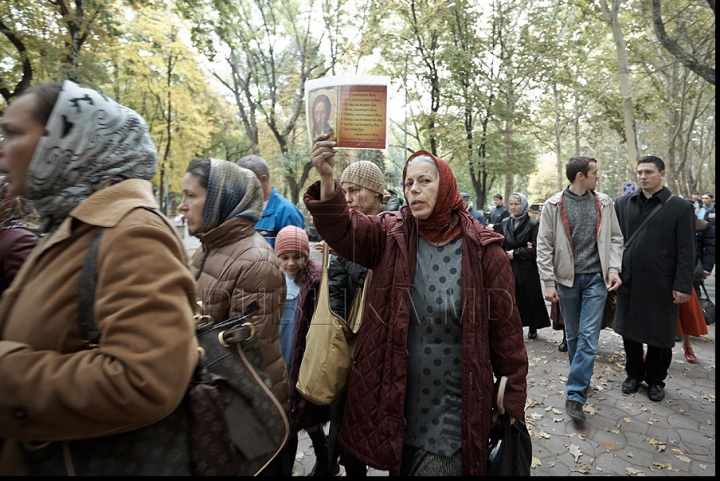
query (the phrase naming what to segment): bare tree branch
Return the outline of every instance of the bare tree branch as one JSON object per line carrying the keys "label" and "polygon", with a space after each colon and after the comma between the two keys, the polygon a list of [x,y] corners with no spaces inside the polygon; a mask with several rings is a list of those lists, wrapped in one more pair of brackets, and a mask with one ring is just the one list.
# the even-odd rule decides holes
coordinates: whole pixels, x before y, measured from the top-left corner
{"label": "bare tree branch", "polygon": [[[700,63],[693,55],[687,52],[671,37],[667,34],[662,19],[660,0],[650,0],[652,7],[652,19],[656,35],[663,46],[679,61],[688,68],[707,81],[711,84],[715,86],[715,69],[713,66]],[[714,0],[707,0],[714,13],[715,11],[714,4]]]}

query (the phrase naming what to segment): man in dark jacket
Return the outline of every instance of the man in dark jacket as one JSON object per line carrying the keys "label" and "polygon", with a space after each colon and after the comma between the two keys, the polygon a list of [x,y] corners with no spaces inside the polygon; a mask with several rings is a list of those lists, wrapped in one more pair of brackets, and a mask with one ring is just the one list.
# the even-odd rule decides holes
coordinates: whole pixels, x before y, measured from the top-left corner
{"label": "man in dark jacket", "polygon": [[498,193],[493,196],[493,201],[495,205],[490,211],[489,216],[489,221],[488,228],[493,229],[494,224],[500,225],[503,219],[510,216],[510,212],[508,210],[503,204],[503,199],[502,194]]}
{"label": "man in dark jacket", "polygon": [[[626,353],[626,368],[627,378],[622,385],[623,394],[636,393],[642,380],[648,384],[648,396],[651,401],[658,402],[665,398],[664,383],[672,358],[672,349],[678,324],[679,305],[689,300],[692,292],[696,242],[694,226],[695,218],[692,205],[671,193],[662,183],[665,176],[665,163],[656,156],[647,156],[640,159],[637,168],[637,176],[640,189],[631,195],[618,197],[615,207],[626,246],[623,256],[621,275],[622,284],[618,290],[616,315],[613,329],[622,336]],[[641,230],[640,224],[661,206]],[[647,357],[643,353],[643,344],[647,344]]]}

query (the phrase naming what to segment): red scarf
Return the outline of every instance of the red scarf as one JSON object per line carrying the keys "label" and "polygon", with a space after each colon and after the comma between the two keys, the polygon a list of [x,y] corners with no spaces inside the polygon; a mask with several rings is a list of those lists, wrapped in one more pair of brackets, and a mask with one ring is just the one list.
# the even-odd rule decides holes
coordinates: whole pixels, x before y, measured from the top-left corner
{"label": "red scarf", "polygon": [[[403,186],[405,185],[408,163],[414,158],[420,155],[427,155],[434,159],[439,172],[439,188],[435,205],[429,217],[425,219],[416,219],[420,236],[432,243],[444,243],[450,240],[462,237],[462,232],[460,221],[462,215],[470,216],[469,212],[464,209],[462,199],[458,190],[455,177],[450,166],[443,160],[424,150],[420,150],[412,154],[408,159],[404,167],[402,176]],[[407,192],[404,197],[408,198]]]}

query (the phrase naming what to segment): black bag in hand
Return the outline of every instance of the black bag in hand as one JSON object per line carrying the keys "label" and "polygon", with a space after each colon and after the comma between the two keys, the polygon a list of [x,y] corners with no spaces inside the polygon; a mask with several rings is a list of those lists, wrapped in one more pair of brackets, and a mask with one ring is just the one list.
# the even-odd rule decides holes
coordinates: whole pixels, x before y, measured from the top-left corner
{"label": "black bag in hand", "polygon": [[708,293],[704,285],[704,281],[699,283],[700,288],[698,291],[699,296],[699,300],[703,313],[707,325],[714,324],[715,320],[715,306],[713,302],[709,297]]}
{"label": "black bag in hand", "polygon": [[488,446],[487,476],[530,476],[530,472],[532,460],[532,444],[530,435],[523,419],[517,419],[511,426],[510,418],[504,411],[503,403],[505,386],[508,379],[504,375],[500,381],[497,404],[499,416],[496,423],[491,430]]}

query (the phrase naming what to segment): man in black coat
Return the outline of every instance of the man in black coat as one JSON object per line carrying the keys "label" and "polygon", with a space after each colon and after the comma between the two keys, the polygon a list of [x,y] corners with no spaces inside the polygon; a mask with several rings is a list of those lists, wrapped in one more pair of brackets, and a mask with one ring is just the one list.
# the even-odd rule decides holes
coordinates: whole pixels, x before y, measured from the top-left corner
{"label": "man in black coat", "polygon": [[496,224],[499,229],[502,220],[510,216],[510,212],[508,210],[503,204],[503,198],[500,193],[496,193],[493,197],[493,201],[496,207],[491,208],[489,215],[488,228],[493,229]]}
{"label": "man in black coat", "polygon": [[[638,391],[639,383],[645,381],[648,385],[647,395],[651,401],[660,402],[664,397],[664,383],[672,358],[672,349],[678,324],[679,305],[690,300],[695,264],[695,217],[692,205],[671,193],[662,183],[665,176],[665,163],[656,156],[645,156],[638,161],[637,174],[640,189],[631,195],[618,197],[615,208],[626,245],[620,276],[623,284],[618,288],[616,313],[613,329],[622,336],[626,355],[626,369],[627,377],[622,386],[623,393],[630,394]],[[641,230],[640,226],[657,206],[661,206]],[[647,344],[647,355],[644,360],[643,344]],[[630,239],[637,230],[637,237]]]}

